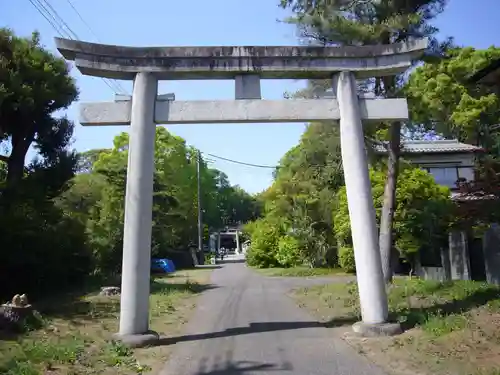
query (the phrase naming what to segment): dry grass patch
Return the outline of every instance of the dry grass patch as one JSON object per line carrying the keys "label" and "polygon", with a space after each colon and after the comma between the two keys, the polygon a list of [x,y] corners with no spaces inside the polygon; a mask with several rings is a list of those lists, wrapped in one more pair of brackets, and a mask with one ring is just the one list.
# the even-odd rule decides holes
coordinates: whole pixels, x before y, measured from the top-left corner
{"label": "dry grass patch", "polygon": [[355,283],[327,285],[301,289],[293,292],[293,296],[301,306],[308,309],[329,326],[344,326],[339,331],[351,345],[393,374],[500,375],[500,288],[480,282],[459,281],[443,283],[413,279],[398,279],[390,289],[389,300],[391,318],[400,322],[406,329],[405,333],[397,337],[365,339],[356,337],[347,326],[360,318],[357,288]]}
{"label": "dry grass patch", "polygon": [[326,276],[338,276],[349,275],[341,269],[337,268],[313,268],[302,266],[298,267],[282,268],[269,268],[263,269],[255,268],[256,271],[265,276],[280,277],[303,277]]}
{"label": "dry grass patch", "polygon": [[[94,293],[74,300],[52,305],[49,309],[42,309],[41,320],[41,328],[27,327],[27,332],[17,337],[0,336],[0,373],[7,375],[57,375],[62,374],[69,375],[92,374],[113,375],[157,373],[167,358],[171,347],[162,346],[132,350],[111,340],[111,335],[118,330],[119,297],[103,297]],[[151,283],[150,314],[151,329],[167,336],[174,336],[181,333],[183,324],[187,322],[195,304],[195,296],[210,286],[208,282],[211,270],[207,269],[197,269],[177,272],[173,276],[155,278]]]}

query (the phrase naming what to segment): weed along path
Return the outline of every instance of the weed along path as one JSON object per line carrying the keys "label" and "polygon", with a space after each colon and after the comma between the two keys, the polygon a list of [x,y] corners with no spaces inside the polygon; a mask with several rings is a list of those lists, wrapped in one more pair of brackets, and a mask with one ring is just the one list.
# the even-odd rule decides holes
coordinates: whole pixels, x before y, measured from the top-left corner
{"label": "weed along path", "polygon": [[[279,278],[262,276],[245,267],[244,264],[225,264],[222,268],[214,270],[211,276],[211,283],[214,287],[206,291],[198,298],[196,310],[182,335],[164,339],[161,344],[167,346],[174,346],[171,356],[160,375],[237,375],[241,374],[336,375],[383,375],[382,371],[358,353],[339,338],[333,337],[333,332],[308,314],[305,310],[297,307],[293,300],[286,295],[290,288],[301,286],[324,284],[326,279]],[[336,280],[330,277],[329,282]]]}
{"label": "weed along path", "polygon": [[[173,348],[168,346],[162,346],[132,350],[112,341],[110,336],[118,330],[119,296],[103,297],[96,291],[89,293],[77,293],[45,301],[34,302],[35,307],[41,314],[42,320],[37,327],[14,334],[7,334],[0,329],[0,375],[62,375],[66,374],[79,375],[127,375],[148,373],[156,374],[160,371]],[[182,270],[166,277],[156,277],[151,281],[150,314],[151,328],[168,336],[176,336],[181,334],[185,323],[189,320],[199,294],[209,288],[210,269],[197,269],[193,270]]]}
{"label": "weed along path", "polygon": [[[382,337],[366,339],[356,337],[347,326],[336,328],[337,336],[343,337],[349,344],[394,375],[500,375],[500,287],[479,282],[467,281],[438,282],[404,278],[398,278],[390,288],[389,299],[390,315],[396,320],[401,321],[406,330],[402,335],[391,337]],[[309,311],[322,321],[343,321],[354,320],[360,315],[356,285],[351,283],[330,283],[292,290],[290,294],[297,300],[300,306]]]}

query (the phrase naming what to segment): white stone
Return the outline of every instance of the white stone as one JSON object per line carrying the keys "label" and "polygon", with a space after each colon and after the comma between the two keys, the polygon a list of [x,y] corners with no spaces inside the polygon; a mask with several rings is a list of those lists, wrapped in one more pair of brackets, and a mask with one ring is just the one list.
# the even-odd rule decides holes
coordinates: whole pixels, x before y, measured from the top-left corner
{"label": "white stone", "polygon": [[143,72],[155,73],[158,79],[167,80],[233,79],[240,74],[257,74],[263,79],[325,79],[341,71],[353,71],[358,78],[389,76],[402,73],[410,67],[414,59],[420,56],[427,46],[427,39],[420,39],[389,45],[326,47],[312,46],[205,46],[183,47],[147,47],[141,48],[111,45],[106,45],[56,38],[56,46],[64,57],[74,61],[79,70],[84,74],[113,79],[133,79],[136,73]]}
{"label": "white stone", "polygon": [[[208,123],[255,123],[300,122],[334,120],[340,120],[338,101],[334,99],[299,99],[295,100],[236,100],[208,101],[156,101],[155,122],[159,124],[185,124]],[[131,101],[119,101],[117,102],[83,103],[80,108],[80,124],[86,126],[123,125],[129,125],[131,118],[130,113]],[[408,108],[406,99],[359,99],[360,118],[364,121],[397,120],[404,120],[408,118]]]}
{"label": "white stone", "polygon": [[154,122],[154,111],[158,82],[154,75],[147,73],[139,73],[134,81],[133,96],[131,107],[131,122],[126,190],[122,274],[119,335],[123,336],[142,334],[148,332],[149,320],[149,298],[152,216],[153,184],[155,138],[156,128]]}
{"label": "white stone", "polygon": [[363,323],[372,324],[383,323],[387,321],[388,313],[387,299],[382,271],[375,214],[366,152],[364,142],[364,137],[357,97],[355,77],[351,72],[343,72],[334,78],[333,86],[340,106],[340,127],[341,149],[351,228],[356,267],[356,272]]}

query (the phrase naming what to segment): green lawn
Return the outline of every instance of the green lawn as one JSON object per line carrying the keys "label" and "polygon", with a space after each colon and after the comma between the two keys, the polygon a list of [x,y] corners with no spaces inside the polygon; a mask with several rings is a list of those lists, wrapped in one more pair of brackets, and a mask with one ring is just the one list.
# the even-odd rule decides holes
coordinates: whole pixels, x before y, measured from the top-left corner
{"label": "green lawn", "polygon": [[[0,373],[7,375],[70,374],[74,375],[81,374],[140,374],[158,370],[166,360],[170,350],[168,346],[162,346],[132,350],[112,341],[110,336],[118,330],[119,297],[102,297],[93,293],[80,298],[52,305],[49,311],[41,311],[42,327],[16,337],[0,336]],[[171,276],[154,278],[151,285],[150,312],[151,329],[168,336],[175,336],[181,333],[183,324],[187,322],[189,316],[195,305],[195,296],[210,286],[208,282],[211,269],[197,269],[196,270],[180,271]]]}
{"label": "green lawn", "polygon": [[396,374],[421,373],[425,374],[488,375],[500,375],[500,288],[483,283],[462,281],[443,283],[411,279],[398,279],[391,288],[389,294],[390,314],[392,319],[401,322],[406,330],[404,334],[395,337],[362,339],[350,333],[350,324],[358,320],[360,315],[356,283],[317,286],[293,291],[292,295],[301,306],[309,310],[328,326],[336,328],[349,343],[383,367],[390,373]]}
{"label": "green lawn", "polygon": [[338,268],[313,268],[302,266],[301,267],[281,268],[269,268],[265,269],[255,268],[256,271],[265,276],[280,277],[303,277],[324,276],[347,275],[344,271]]}

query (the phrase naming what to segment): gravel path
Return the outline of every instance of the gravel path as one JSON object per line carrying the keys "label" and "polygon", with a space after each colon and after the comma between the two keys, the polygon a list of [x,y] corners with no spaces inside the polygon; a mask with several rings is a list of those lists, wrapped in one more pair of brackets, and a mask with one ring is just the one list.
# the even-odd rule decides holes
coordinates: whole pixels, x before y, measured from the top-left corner
{"label": "gravel path", "polygon": [[333,331],[325,328],[303,310],[297,307],[293,301],[284,294],[292,287],[322,284],[336,280],[345,281],[343,277],[331,278],[286,278],[264,277],[253,272],[243,264],[233,263],[213,271],[212,276],[213,289],[208,290],[199,298],[197,309],[183,336],[163,340],[163,345],[175,345],[172,355],[160,375],[225,375],[254,374],[258,375],[273,374],[302,375],[385,375],[380,369],[358,354],[341,339],[335,337]]}

